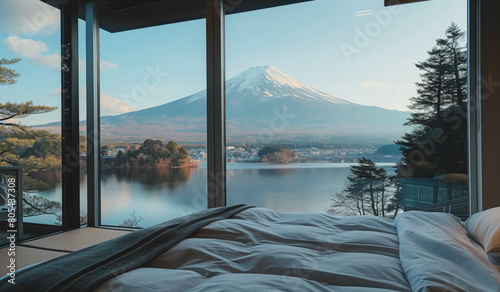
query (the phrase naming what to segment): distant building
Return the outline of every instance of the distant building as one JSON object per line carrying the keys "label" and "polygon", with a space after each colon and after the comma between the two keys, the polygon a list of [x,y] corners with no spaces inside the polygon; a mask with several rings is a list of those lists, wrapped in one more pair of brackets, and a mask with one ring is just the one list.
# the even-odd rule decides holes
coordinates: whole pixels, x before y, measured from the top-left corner
{"label": "distant building", "polygon": [[454,173],[437,176],[432,178],[408,178],[402,179],[402,188],[405,210],[415,210],[434,211],[451,213],[459,217],[464,218],[468,218],[468,176],[465,174]]}

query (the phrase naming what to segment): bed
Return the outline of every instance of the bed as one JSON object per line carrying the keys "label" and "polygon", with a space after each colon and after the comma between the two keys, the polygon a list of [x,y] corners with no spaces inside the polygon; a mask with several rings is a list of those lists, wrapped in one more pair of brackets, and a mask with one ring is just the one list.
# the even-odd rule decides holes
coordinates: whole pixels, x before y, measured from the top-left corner
{"label": "bed", "polygon": [[[484,217],[463,224],[456,216],[444,213],[404,212],[393,219],[369,216],[336,217],[321,213],[281,213],[268,209],[243,206],[232,206],[213,209],[173,220],[158,226],[134,232],[117,239],[41,264],[18,273],[14,291],[216,291],[484,291],[500,291],[500,272],[494,261],[498,251],[493,233],[498,231],[499,220],[489,218],[484,229]],[[500,208],[492,214],[500,219]],[[9,287],[2,281],[0,290]]]}

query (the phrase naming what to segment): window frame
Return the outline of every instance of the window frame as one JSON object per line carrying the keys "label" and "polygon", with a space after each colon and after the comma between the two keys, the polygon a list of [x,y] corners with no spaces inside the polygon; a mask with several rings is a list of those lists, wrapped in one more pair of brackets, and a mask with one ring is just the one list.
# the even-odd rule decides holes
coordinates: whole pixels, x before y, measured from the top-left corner
{"label": "window frame", "polygon": [[[206,0],[207,58],[207,145],[208,159],[207,184],[208,208],[226,206],[225,155],[225,54],[224,47],[225,9],[223,0]],[[88,155],[88,211],[89,217],[88,226],[100,226],[100,167],[98,151],[100,142],[99,101],[99,72],[98,68],[99,56],[99,32],[97,8],[99,1],[93,0],[85,3],[87,19],[87,122],[87,142],[89,146]],[[480,56],[479,52],[480,44],[480,0],[468,0],[468,103],[469,175],[469,206],[470,214],[480,211],[482,205],[481,190],[481,130],[478,123],[480,116]],[[63,178],[63,198],[70,207],[66,213],[65,222],[76,222],[80,215],[79,208],[79,196],[68,192],[79,192],[75,186],[79,186],[79,175],[78,179],[67,177]],[[72,118],[73,122],[63,132],[63,140],[68,138],[69,133],[78,133],[78,123],[73,121],[79,116],[73,112]],[[75,30],[71,29],[70,33],[73,45]],[[67,112],[63,110],[63,120],[69,116]],[[73,86],[77,79],[72,78],[70,82]],[[76,228],[75,223],[69,223],[69,227]],[[63,21],[62,25],[64,30],[68,22]],[[78,0],[72,0],[69,2],[78,2]]]}

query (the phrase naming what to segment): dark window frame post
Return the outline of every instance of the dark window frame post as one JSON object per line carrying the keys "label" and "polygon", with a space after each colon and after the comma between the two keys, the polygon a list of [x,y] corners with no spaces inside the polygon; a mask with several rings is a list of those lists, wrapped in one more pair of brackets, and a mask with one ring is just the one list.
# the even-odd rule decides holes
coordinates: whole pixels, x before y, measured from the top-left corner
{"label": "dark window frame post", "polygon": [[100,55],[99,32],[98,9],[98,1],[92,0],[85,3],[86,27],[86,77],[87,109],[87,171],[88,201],[88,226],[92,227],[101,225],[100,178],[100,157],[99,153],[100,145]]}
{"label": "dark window frame post", "polygon": [[480,33],[480,0],[468,0],[468,31],[467,33],[468,53],[468,119],[469,163],[468,167],[469,179],[469,216],[482,210],[482,183],[481,133],[480,121],[481,119],[481,81],[480,74],[481,70],[480,66],[481,62],[480,53],[481,42]]}
{"label": "dark window frame post", "polygon": [[225,62],[225,45],[224,32],[225,24],[224,22],[225,16],[223,0],[206,0],[207,66],[207,152],[208,156],[207,171],[207,194],[208,208],[212,208],[226,205],[226,174],[225,151]]}
{"label": "dark window frame post", "polygon": [[62,143],[62,227],[73,229],[80,227],[80,155],[79,148],[80,144],[79,133],[79,82],[78,45],[78,0],[70,0],[61,5],[61,87]]}

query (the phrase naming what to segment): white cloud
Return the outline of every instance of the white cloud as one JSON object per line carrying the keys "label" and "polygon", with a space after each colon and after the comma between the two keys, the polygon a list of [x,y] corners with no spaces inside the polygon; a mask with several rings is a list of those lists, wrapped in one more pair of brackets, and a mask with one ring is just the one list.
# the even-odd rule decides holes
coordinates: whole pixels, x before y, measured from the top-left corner
{"label": "white cloud", "polygon": [[[100,66],[100,70],[101,72],[109,70],[116,68],[120,67],[119,66],[118,64],[107,61],[101,61]],[[84,60],[80,60],[79,63],[79,71],[81,72],[85,72],[86,68],[86,61]]]}
{"label": "white cloud", "polygon": [[[100,97],[100,108],[102,116],[109,115],[116,115],[131,112],[132,108],[124,101],[120,99],[116,98],[110,96],[105,93],[101,92]],[[86,96],[86,88],[82,87],[80,90],[80,100],[85,100]]]}
{"label": "white cloud", "polygon": [[22,39],[15,36],[11,36],[4,39],[4,43],[8,44],[8,49],[15,52],[22,57],[29,58],[35,58],[40,56],[44,52],[48,51],[47,45],[43,42],[30,39]]}
{"label": "white cloud", "polygon": [[49,54],[43,54],[48,51],[48,47],[45,43],[40,41],[36,41],[32,39],[23,39],[16,36],[11,36],[4,39],[4,43],[8,45],[8,49],[14,52],[22,58],[26,58],[34,63],[53,68],[60,68],[61,60],[59,53]]}
{"label": "white cloud", "polygon": [[[120,99],[112,97],[102,92],[101,93],[100,97],[101,101],[100,103],[101,109],[101,115],[116,115],[126,113],[132,111],[132,108],[124,101]],[[61,88],[55,88],[49,93],[51,96],[60,97],[61,95]],[[86,91],[85,87],[81,87],[79,93],[80,97],[80,101],[86,100]],[[79,105],[83,108],[83,104]]]}
{"label": "white cloud", "polygon": [[60,14],[59,10],[38,0],[13,0],[11,1],[0,1],[0,28],[7,33],[14,35],[21,35],[25,37],[32,37],[39,34],[51,34],[55,32],[60,22]]}
{"label": "white cloud", "polygon": [[57,89],[53,89],[49,94],[49,95],[54,96],[61,96],[61,92],[62,92],[61,88],[55,88]]}
{"label": "white cloud", "polygon": [[32,60],[34,61],[34,62],[48,67],[57,68],[59,69],[61,66],[61,58],[60,54],[56,53],[48,55],[43,55],[38,58]]}
{"label": "white cloud", "polygon": [[370,88],[370,87],[387,88],[391,87],[391,85],[389,84],[380,83],[373,81],[368,81],[360,85],[361,87]]}
{"label": "white cloud", "polygon": [[376,89],[380,92],[385,93],[389,92],[392,88],[392,85],[390,84],[381,83],[374,81],[368,81],[366,82],[359,85],[359,86],[363,88],[372,88]]}
{"label": "white cloud", "polygon": [[100,67],[100,71],[102,72],[108,70],[116,68],[118,68],[118,64],[107,61],[101,61]]}
{"label": "white cloud", "polygon": [[101,114],[104,115],[114,115],[126,113],[132,111],[132,108],[124,101],[120,99],[116,98],[114,98],[106,94],[102,93],[101,92],[100,98],[101,96],[101,103],[100,101],[101,110]]}

